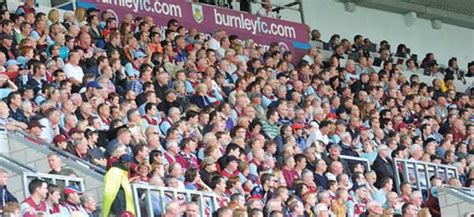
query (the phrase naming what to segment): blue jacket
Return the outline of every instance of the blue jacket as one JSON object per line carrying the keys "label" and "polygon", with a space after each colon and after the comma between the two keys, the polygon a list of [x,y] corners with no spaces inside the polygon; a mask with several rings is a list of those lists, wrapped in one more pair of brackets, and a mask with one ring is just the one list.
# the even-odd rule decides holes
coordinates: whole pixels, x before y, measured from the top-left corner
{"label": "blue jacket", "polygon": [[18,202],[18,201],[14,195],[10,192],[8,190],[6,187],[7,186],[0,186],[0,210],[3,210],[4,205],[9,202]]}

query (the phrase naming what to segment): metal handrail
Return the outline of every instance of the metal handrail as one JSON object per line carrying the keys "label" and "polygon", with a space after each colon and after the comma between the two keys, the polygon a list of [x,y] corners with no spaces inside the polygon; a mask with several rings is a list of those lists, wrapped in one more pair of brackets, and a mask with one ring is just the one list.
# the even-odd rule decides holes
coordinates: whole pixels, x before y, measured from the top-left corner
{"label": "metal handrail", "polygon": [[367,170],[368,171],[372,170],[371,169],[370,161],[368,159],[364,158],[351,156],[345,155],[340,155],[340,159],[341,158],[345,160],[349,160],[356,161],[360,162],[365,163]]}
{"label": "metal handrail", "polygon": [[[198,196],[199,200],[198,203],[200,212],[200,216],[206,216],[206,208],[209,207],[211,216],[217,209],[217,201],[216,196],[212,193],[190,190],[182,190],[174,188],[164,187],[155,186],[146,184],[133,184],[132,189],[136,212],[136,216],[139,217],[143,216],[141,208],[144,207],[139,203],[143,200],[145,200],[144,206],[146,210],[148,216],[154,216],[154,214],[151,196],[151,192],[156,192],[159,194],[161,210],[164,212],[166,204],[166,193],[170,193],[174,199],[179,195],[184,195],[186,202],[190,202],[194,196]],[[205,199],[210,199],[210,204],[206,204]]]}
{"label": "metal handrail", "polygon": [[33,137],[24,132],[20,131],[13,132],[7,135],[19,140],[24,144],[28,146],[37,149],[45,154],[49,154],[51,150],[57,153],[65,159],[68,163],[78,165],[77,169],[78,168],[83,172],[94,177],[95,178],[102,181],[104,175],[106,171],[102,168],[92,164],[92,163],[85,161],[70,153],[60,149],[50,144]]}
{"label": "metal handrail", "polygon": [[[430,180],[431,174],[437,176],[443,175],[446,181],[451,177],[459,178],[459,174],[456,167],[447,165],[431,163],[422,161],[395,158],[394,161],[394,170],[397,192],[401,193],[400,192],[400,186],[401,182],[400,178],[399,163],[402,163],[401,168],[403,169],[402,174],[404,180],[410,180],[409,175],[409,170],[413,170],[415,178],[415,186],[417,190],[429,189],[431,186]],[[421,183],[424,182],[424,185]]]}
{"label": "metal handrail", "polygon": [[72,12],[73,11],[77,10],[76,9],[77,2],[75,1],[77,0],[71,0],[73,1],[65,2],[65,3],[54,6],[54,8],[57,8],[58,9],[69,4],[72,4],[73,8]]}
{"label": "metal handrail", "polygon": [[82,178],[70,176],[55,175],[51,174],[39,173],[24,172],[23,175],[23,186],[25,198],[29,197],[28,187],[30,178],[36,178],[50,181],[50,183],[55,184],[59,182],[64,182],[64,186],[75,185],[82,191],[86,190],[85,189],[84,179]]}

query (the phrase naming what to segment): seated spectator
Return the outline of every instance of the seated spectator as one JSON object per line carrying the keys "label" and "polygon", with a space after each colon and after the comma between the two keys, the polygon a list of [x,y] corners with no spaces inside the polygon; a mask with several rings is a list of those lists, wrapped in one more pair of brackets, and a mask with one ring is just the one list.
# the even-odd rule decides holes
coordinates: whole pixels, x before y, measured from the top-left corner
{"label": "seated spectator", "polygon": [[12,118],[9,117],[9,110],[8,106],[5,102],[1,101],[0,102],[0,125],[1,125],[5,126],[7,130],[13,130],[11,131],[18,130],[23,130],[27,129],[28,126],[25,123],[17,121]]}
{"label": "seated spectator", "polygon": [[68,211],[70,215],[74,214],[75,213],[82,213],[80,214],[85,215],[87,214],[82,206],[80,202],[80,197],[83,193],[83,192],[79,190],[77,186],[72,185],[64,188],[63,192],[65,198],[62,204]]}
{"label": "seated spectator", "polygon": [[165,212],[163,216],[166,217],[171,217],[180,216],[184,213],[181,210],[180,206],[178,202],[179,201],[172,201],[168,203],[165,208]]}
{"label": "seated spectator", "polygon": [[91,217],[97,216],[99,215],[96,209],[97,209],[97,203],[95,198],[91,195],[87,193],[81,196],[81,204],[84,209],[86,213],[86,216],[93,216]]}
{"label": "seated spectator", "polygon": [[1,213],[3,217],[15,217],[20,216],[20,204],[19,206],[18,202],[9,202],[5,204],[3,208],[3,212]]}
{"label": "seated spectator", "polygon": [[[456,90],[452,77],[462,77],[455,57],[449,61],[447,70],[440,69],[433,53],[429,53],[420,65],[428,74],[439,77],[427,83],[421,75],[410,76],[418,71],[416,58],[407,60],[405,72],[398,57],[407,58],[407,46],[400,44],[392,60],[389,43],[385,40],[380,42],[379,58],[368,57],[375,49],[369,39],[357,34],[352,42],[334,33],[328,45],[321,43],[320,32],[312,32],[312,43],[335,54],[326,61],[316,48],[308,49],[305,57],[301,58],[270,40],[262,45],[220,29],[215,30],[208,41],[198,26],[183,26],[175,19],[169,20],[165,34],[161,37],[159,25],[150,16],[136,17],[126,13],[119,23],[111,12],[79,8],[60,19],[58,10],[35,14],[34,1],[27,0],[14,17],[0,10],[0,99],[0,124],[10,131],[19,131],[55,144],[58,148],[77,156],[76,160],[91,163],[107,170],[103,206],[104,216],[135,213],[130,182],[180,189],[211,190],[218,196],[218,215],[245,215],[245,208],[256,216],[266,216],[317,215],[380,215],[392,212],[413,216],[424,205],[435,215],[439,215],[439,202],[433,192],[442,184],[472,187],[472,170],[467,165],[471,160],[472,121],[470,117],[472,102],[469,95]],[[429,191],[428,200],[423,204],[419,192],[411,192],[411,184],[401,184],[401,194],[393,193],[394,168],[403,173],[402,165],[393,163],[394,159],[406,159],[455,166],[460,176],[442,181],[433,177],[434,191]],[[209,200],[190,202],[183,195],[166,193],[164,198],[152,191],[151,197],[155,216],[183,214],[195,215],[197,210],[213,215]],[[57,190],[50,189],[50,194],[34,193],[30,199],[34,209],[21,211],[42,210],[43,200],[50,207],[57,207]],[[48,157],[51,173],[76,176],[75,172],[63,167],[58,155]],[[343,156],[360,157],[369,161],[372,171],[365,173],[366,166],[354,160],[345,160]],[[84,197],[82,205],[86,213],[94,215],[94,201]],[[78,197],[70,193],[68,199],[70,207],[79,207]],[[272,13],[270,1],[266,1],[260,14],[266,16]],[[413,204],[401,209],[398,197]],[[467,76],[474,74],[474,65],[469,63]],[[422,180],[409,174],[410,182]],[[5,191],[0,179],[0,197]],[[348,190],[352,196],[343,204]],[[206,206],[203,210],[195,208],[202,203]],[[374,69],[380,66],[384,69],[377,73]],[[171,207],[161,207],[162,201]]]}
{"label": "seated spectator", "polygon": [[61,191],[60,187],[54,184],[48,184],[48,192],[47,197],[45,201],[46,205],[47,214],[52,215],[70,215],[70,213],[68,209],[60,204],[61,196]]}
{"label": "seated spectator", "polygon": [[28,186],[28,190],[30,194],[31,195],[27,198],[22,202],[21,201],[20,208],[21,216],[36,216],[40,213],[45,213],[46,211],[46,205],[45,200],[47,196],[48,192],[47,186],[47,182],[43,180],[38,179],[33,179],[29,184]]}

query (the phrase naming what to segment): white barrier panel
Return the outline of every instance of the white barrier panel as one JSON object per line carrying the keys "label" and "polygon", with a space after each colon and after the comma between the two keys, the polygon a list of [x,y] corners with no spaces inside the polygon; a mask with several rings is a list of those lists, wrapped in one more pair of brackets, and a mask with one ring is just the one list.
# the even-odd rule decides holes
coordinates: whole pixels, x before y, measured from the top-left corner
{"label": "white barrier panel", "polygon": [[[185,202],[187,203],[193,201],[198,204],[200,216],[204,217],[211,216],[217,209],[217,203],[216,196],[211,192],[206,192],[190,190],[182,190],[173,188],[153,186],[146,184],[133,184],[132,189],[136,212],[137,217],[147,216],[152,217],[157,216],[161,216],[165,211],[166,204],[172,200],[176,200],[180,202]],[[154,206],[158,206],[162,213],[155,213]]]}
{"label": "white barrier panel", "polygon": [[442,164],[429,163],[427,162],[414,160],[400,159],[394,159],[394,165],[395,181],[398,193],[400,190],[400,184],[404,181],[411,183],[414,188],[419,191],[428,189],[431,187],[430,178],[433,176],[440,178],[444,182],[448,181],[448,179],[452,177],[459,178],[459,175],[456,167]]}

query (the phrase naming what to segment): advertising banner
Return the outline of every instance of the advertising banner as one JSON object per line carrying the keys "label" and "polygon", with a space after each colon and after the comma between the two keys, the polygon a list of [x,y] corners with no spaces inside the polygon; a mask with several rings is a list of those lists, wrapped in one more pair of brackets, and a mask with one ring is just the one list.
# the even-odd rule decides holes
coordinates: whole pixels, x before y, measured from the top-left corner
{"label": "advertising banner", "polygon": [[111,11],[120,20],[125,14],[130,13],[135,17],[140,16],[142,17],[147,16],[153,17],[155,24],[165,27],[168,21],[173,18],[186,28],[195,27],[201,32],[210,34],[217,29],[222,29],[226,31],[228,35],[237,34],[241,40],[252,39],[259,45],[267,49],[270,43],[275,42],[279,43],[281,51],[289,50],[299,56],[309,48],[308,40],[308,28],[305,24],[297,23],[253,15],[248,13],[209,5],[193,3],[182,0],[80,0],[89,5],[94,6],[102,11],[105,10]]}

